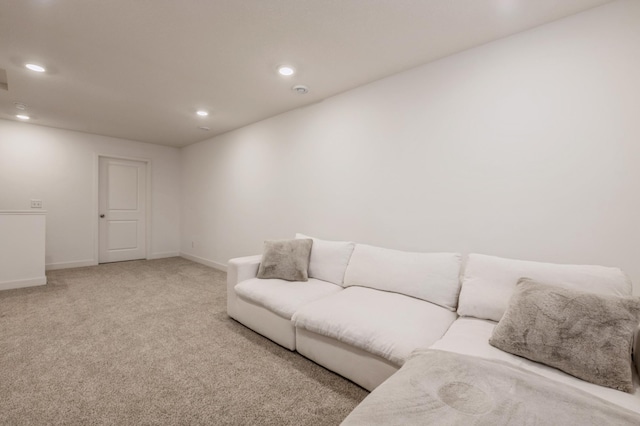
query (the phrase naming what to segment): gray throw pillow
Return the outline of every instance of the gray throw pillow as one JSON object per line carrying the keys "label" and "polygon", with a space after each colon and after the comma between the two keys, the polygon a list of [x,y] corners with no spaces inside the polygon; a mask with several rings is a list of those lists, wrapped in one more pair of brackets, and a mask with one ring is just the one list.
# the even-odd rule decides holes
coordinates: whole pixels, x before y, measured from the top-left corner
{"label": "gray throw pillow", "polygon": [[277,240],[265,241],[262,259],[258,271],[257,277],[264,279],[281,279],[291,281],[308,281],[308,268],[313,239],[295,239],[293,240]]}
{"label": "gray throw pillow", "polygon": [[604,296],[538,283],[528,278],[520,278],[504,315],[494,330],[488,343],[504,351],[557,368],[569,374],[589,382],[627,392],[633,392],[631,352],[635,330],[640,322],[640,298],[630,297]]}

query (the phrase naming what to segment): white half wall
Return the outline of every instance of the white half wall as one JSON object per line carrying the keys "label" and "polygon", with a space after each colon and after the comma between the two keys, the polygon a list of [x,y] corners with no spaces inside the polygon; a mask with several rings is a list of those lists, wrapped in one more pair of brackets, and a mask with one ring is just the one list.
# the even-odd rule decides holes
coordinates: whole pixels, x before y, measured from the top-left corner
{"label": "white half wall", "polygon": [[403,250],[476,252],[530,260],[619,266],[631,275],[637,294],[640,289],[640,123],[640,1],[616,2],[470,50],[347,92],[311,106],[289,112],[182,149],[182,252],[218,264],[237,256],[260,253],[264,239],[292,238],[296,231],[326,239],[350,240]]}
{"label": "white half wall", "polygon": [[0,290],[44,285],[47,281],[45,273],[45,241],[46,215],[44,211],[35,213],[30,211],[0,211]]}
{"label": "white half wall", "polygon": [[97,155],[143,158],[151,160],[151,243],[147,254],[152,258],[178,255],[180,236],[180,156],[179,149],[144,143],[5,120],[0,120],[0,210],[29,210],[31,199],[41,199],[47,214],[46,245],[46,264],[48,269],[91,265],[97,263],[94,237],[96,190],[95,181],[97,174]]}

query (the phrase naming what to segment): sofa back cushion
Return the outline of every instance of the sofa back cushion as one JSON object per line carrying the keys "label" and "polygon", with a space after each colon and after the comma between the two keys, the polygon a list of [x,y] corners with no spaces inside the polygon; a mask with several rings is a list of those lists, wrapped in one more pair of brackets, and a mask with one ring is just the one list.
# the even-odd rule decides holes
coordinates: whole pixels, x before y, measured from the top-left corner
{"label": "sofa back cushion", "polygon": [[622,296],[630,296],[632,289],[631,283],[627,276],[618,268],[593,265],[568,265],[516,260],[478,254],[470,254],[465,267],[462,283],[458,308],[458,315],[500,321],[507,307],[511,296],[520,278],[529,278],[536,281],[551,282],[560,287],[605,295]]}
{"label": "sofa back cushion", "polygon": [[354,242],[332,241],[322,240],[297,233],[295,239],[313,239],[308,271],[309,277],[318,279],[342,286],[343,284],[345,272],[355,246]]}
{"label": "sofa back cushion", "polygon": [[422,253],[406,252],[360,244],[356,244],[345,274],[344,287],[359,286],[398,293],[424,300],[452,310],[456,309],[459,290],[459,279],[461,255],[452,253]]}

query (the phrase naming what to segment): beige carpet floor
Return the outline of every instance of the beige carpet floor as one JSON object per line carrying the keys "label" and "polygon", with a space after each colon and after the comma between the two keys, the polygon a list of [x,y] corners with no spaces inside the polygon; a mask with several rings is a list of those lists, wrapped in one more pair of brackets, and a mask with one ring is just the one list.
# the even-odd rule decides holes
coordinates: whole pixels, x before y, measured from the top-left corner
{"label": "beige carpet floor", "polygon": [[47,272],[48,284],[42,287],[0,291],[0,425],[82,424],[139,425],[161,424],[172,425],[337,425],[368,394],[365,390],[304,358],[275,344],[227,317],[225,273],[179,258],[126,262]]}

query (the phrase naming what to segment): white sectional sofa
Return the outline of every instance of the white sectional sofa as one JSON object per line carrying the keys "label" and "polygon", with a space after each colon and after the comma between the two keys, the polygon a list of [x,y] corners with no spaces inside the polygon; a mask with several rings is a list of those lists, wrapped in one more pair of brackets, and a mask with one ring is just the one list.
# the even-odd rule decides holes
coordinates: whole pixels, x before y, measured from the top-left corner
{"label": "white sectional sofa", "polygon": [[[410,253],[348,242],[336,242],[313,239],[307,283],[256,278],[262,256],[244,257],[230,260],[228,267],[228,315],[277,343],[301,354],[373,392],[345,421],[349,424],[389,423],[391,414],[395,424],[423,423],[432,414],[438,418],[444,414],[438,410],[425,416],[424,404],[415,406],[415,401],[423,401],[424,394],[417,398],[415,392],[426,392],[415,366],[415,358],[425,351],[431,356],[453,353],[508,365],[551,381],[553,388],[565,386],[576,393],[587,392],[587,406],[599,407],[589,400],[593,395],[612,405],[614,411],[640,423],[640,395],[637,373],[633,371],[633,391],[629,393],[586,382],[556,369],[500,350],[488,343],[492,333],[504,314],[519,279],[523,277],[544,281],[551,281],[561,287],[606,295],[631,296],[631,283],[623,272],[616,268],[551,264],[512,260],[476,254],[469,255],[463,268],[461,255],[453,253]],[[472,421],[475,417],[458,407],[451,411],[456,415],[454,423]],[[413,392],[394,404],[379,404],[399,398],[405,392]],[[510,402],[513,411],[523,410],[523,403]],[[387,410],[386,414],[379,411],[380,406]],[[623,424],[628,420],[615,418]],[[436,392],[435,400],[443,397]]]}

